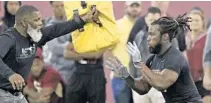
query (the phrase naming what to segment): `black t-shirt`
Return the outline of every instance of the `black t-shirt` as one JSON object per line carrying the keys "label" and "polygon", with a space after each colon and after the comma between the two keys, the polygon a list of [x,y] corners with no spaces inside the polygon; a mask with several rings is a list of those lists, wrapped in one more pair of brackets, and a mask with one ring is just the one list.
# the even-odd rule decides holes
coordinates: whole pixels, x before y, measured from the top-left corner
{"label": "black t-shirt", "polygon": [[192,78],[190,74],[189,67],[187,61],[179,50],[172,46],[162,55],[158,56],[159,55],[155,55],[150,65],[150,67],[152,70],[153,71],[161,71],[164,69],[168,69],[174,71],[179,74],[179,76],[175,83],[171,85],[168,89],[162,92],[163,95],[166,101],[166,103],[186,103],[188,102],[195,103],[202,99],[201,98],[199,94]]}
{"label": "black t-shirt", "polygon": [[38,46],[42,46],[43,45],[48,41],[60,36],[65,35],[77,29],[83,25],[85,23],[79,24],[72,20],[63,23],[60,23],[46,27],[43,27],[41,30],[43,35],[41,39],[38,43],[33,42],[31,39],[24,37],[21,35],[20,35],[18,31],[14,28],[13,27],[9,29],[2,34],[0,36],[0,42],[1,40],[0,47],[0,90],[1,88],[5,89],[9,89],[11,90],[13,89],[8,79],[12,74],[17,73],[19,74],[26,80],[29,73],[30,72],[32,63],[35,55],[36,49]]}

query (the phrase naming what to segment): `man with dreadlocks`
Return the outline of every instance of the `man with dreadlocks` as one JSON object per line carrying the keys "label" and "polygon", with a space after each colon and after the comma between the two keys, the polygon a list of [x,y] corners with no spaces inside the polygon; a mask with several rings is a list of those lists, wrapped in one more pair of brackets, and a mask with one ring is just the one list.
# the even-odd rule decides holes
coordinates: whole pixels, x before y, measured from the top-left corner
{"label": "man with dreadlocks", "polygon": [[147,39],[150,52],[155,54],[149,58],[146,63],[143,63],[139,50],[134,41],[132,45],[132,43],[128,42],[127,49],[130,55],[131,54],[134,66],[140,70],[142,77],[138,80],[133,78],[127,71],[127,70],[117,58],[107,53],[104,55],[109,57],[105,62],[105,67],[115,72],[123,78],[127,83],[130,87],[141,95],[146,94],[150,89],[152,87],[162,92],[163,96],[165,99],[166,103],[202,103],[201,98],[199,94],[193,81],[189,71],[189,67],[187,61],[181,52],[173,46],[171,44],[171,40],[180,34],[184,34],[185,30],[189,29],[190,31],[189,25],[186,23],[191,21],[189,17],[185,18],[185,14],[174,19],[169,17],[162,17],[152,23],[148,31],[149,35]]}

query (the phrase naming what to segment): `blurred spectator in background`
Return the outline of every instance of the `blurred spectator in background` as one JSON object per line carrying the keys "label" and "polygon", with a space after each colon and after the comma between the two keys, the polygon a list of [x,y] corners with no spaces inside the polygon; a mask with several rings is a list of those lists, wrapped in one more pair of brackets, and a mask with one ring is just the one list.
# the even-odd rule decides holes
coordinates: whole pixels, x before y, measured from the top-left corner
{"label": "blurred spectator in background", "polygon": [[[69,34],[56,38],[46,43],[46,44],[43,48],[44,54],[43,52],[44,57],[44,61],[49,65],[50,65],[56,69],[62,76],[65,82],[69,81],[68,80],[75,68],[73,68],[74,64],[73,65],[73,60],[66,60],[64,57],[63,52],[64,54],[64,49],[67,45],[69,40],[70,40],[70,35]],[[57,23],[64,22],[66,19],[64,8],[64,5],[62,1],[50,1],[51,6],[53,11],[53,15],[52,17],[48,17],[45,21],[46,26],[49,26]]]}
{"label": "blurred spectator in background", "polygon": [[[138,20],[137,19],[135,26],[134,24],[133,28],[130,33],[128,40],[129,42],[133,42],[134,41],[137,34],[141,31],[148,31],[148,27],[152,21],[153,21],[157,18],[161,17],[160,14],[161,12],[159,8],[155,7],[152,7],[148,8],[147,14],[143,17],[141,17],[141,18],[144,22],[143,23],[144,23],[143,26],[141,22],[140,24],[136,24],[140,22],[138,21],[140,18]],[[142,28],[139,28],[140,27]],[[139,31],[136,31],[137,30]]]}
{"label": "blurred spectator in background", "polygon": [[3,23],[2,26],[1,33],[9,28],[14,26],[15,22],[15,15],[17,11],[21,5],[21,1],[4,1],[4,15],[1,19]]}
{"label": "blurred spectator in background", "polygon": [[206,37],[206,33],[205,28],[206,30],[204,16],[203,11],[198,7],[194,7],[190,12],[188,16],[192,18],[192,22],[189,23],[190,27],[192,31],[190,31],[186,34],[187,50],[186,50],[188,62],[189,62],[190,70],[192,76],[197,88],[199,93],[203,99],[203,103],[210,103],[210,92],[203,87],[202,78],[203,80],[203,67],[202,62],[203,54],[203,50],[205,43]]}
{"label": "blurred spectator in background", "polygon": [[151,5],[152,7],[156,7],[160,9],[161,11],[161,16],[170,16],[168,14],[168,10],[170,2],[168,1],[151,1]]}
{"label": "blurred spectator in background", "polygon": [[209,27],[207,34],[206,41],[203,54],[203,61],[204,73],[203,84],[204,88],[205,88],[210,91],[211,91],[211,27]]}
{"label": "blurred spectator in background", "polygon": [[64,103],[63,99],[63,93],[62,89],[65,90],[63,81],[62,83],[62,79],[59,74],[59,73],[54,70],[50,67],[45,65],[44,60],[43,62],[42,50],[39,48],[37,48],[36,55],[32,65],[31,72],[27,80],[27,85],[24,89],[24,94],[26,95],[29,102],[30,103]]}
{"label": "blurred spectator in background", "polygon": [[[194,7],[189,11],[196,11],[202,13],[204,16],[204,12],[200,7],[196,6]],[[208,30],[211,23],[211,19],[209,19],[208,19],[206,24],[205,22],[205,30]]]}
{"label": "blurred spectator in background", "polygon": [[[147,28],[150,27],[151,23],[156,20],[160,18],[161,16],[161,12],[159,8],[155,7],[151,7],[147,9],[149,10],[148,11],[145,17],[145,21],[147,25],[135,35],[133,37],[134,39],[128,41],[135,41],[140,51],[141,55],[142,58],[145,63],[148,58],[149,58],[150,54],[148,47],[147,41],[148,33]],[[133,91],[134,103],[142,103],[140,102],[147,103],[164,103],[164,99],[161,93],[162,92],[157,91],[156,89],[152,88],[149,92],[148,94],[144,95],[139,95],[137,92]],[[135,78],[139,78],[141,77],[140,70],[134,67],[132,60],[130,60],[130,69],[131,75]]]}
{"label": "blurred spectator in background", "polygon": [[[130,58],[129,55],[126,50],[126,46],[127,40],[129,36],[130,31],[134,24],[137,17],[139,17],[142,11],[142,2],[138,1],[126,1],[125,4],[125,13],[124,17],[117,21],[117,24],[120,34],[118,35],[120,39],[120,43],[115,47],[113,52],[115,56],[116,56],[122,61],[123,65],[127,67],[129,66],[129,62]],[[111,72],[112,86],[113,94],[115,102],[116,103],[133,103],[132,92],[130,88],[126,85],[125,81],[120,78],[117,74],[112,74],[115,72]]]}
{"label": "blurred spectator in background", "polygon": [[[161,11],[161,16],[168,16],[167,13],[169,5],[169,2],[167,1],[151,1],[151,7],[156,7],[160,9]],[[145,20],[145,16],[141,16],[143,17],[139,17],[133,27],[130,33],[130,35],[135,35],[141,30],[145,28],[147,24],[146,24]],[[147,29],[148,31],[148,28]]]}
{"label": "blurred spectator in background", "polygon": [[49,2],[52,8],[53,12],[53,16],[52,17],[48,17],[45,21],[47,25],[56,24],[54,23],[62,22],[66,20],[66,17],[64,7],[63,1],[51,1]]}

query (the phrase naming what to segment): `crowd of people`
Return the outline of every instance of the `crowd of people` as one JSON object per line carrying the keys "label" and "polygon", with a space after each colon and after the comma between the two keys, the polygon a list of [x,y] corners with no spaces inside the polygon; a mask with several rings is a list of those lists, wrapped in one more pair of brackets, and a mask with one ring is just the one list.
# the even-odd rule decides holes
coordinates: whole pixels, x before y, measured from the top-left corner
{"label": "crowd of people", "polygon": [[[38,8],[30,5],[22,5],[21,1],[4,1],[4,15],[1,19],[0,32],[0,97],[0,103],[106,103],[106,81],[104,68],[110,70],[110,77],[114,103],[211,103],[211,28],[210,24],[206,22],[203,10],[199,7],[194,7],[189,11],[174,18],[167,13],[169,4],[169,1],[151,1],[151,5],[149,8],[144,8],[143,2],[139,1],[125,1],[124,16],[116,22],[118,32],[119,42],[113,49],[109,49],[105,51],[86,53],[81,54],[76,52],[72,43],[71,32],[81,28],[88,23],[92,22],[98,12],[96,9],[92,9],[84,15],[68,20],[64,8],[64,3],[61,1],[50,1],[48,5],[51,5],[53,14],[51,17],[43,18]],[[147,13],[141,16],[142,10],[147,9]]]}

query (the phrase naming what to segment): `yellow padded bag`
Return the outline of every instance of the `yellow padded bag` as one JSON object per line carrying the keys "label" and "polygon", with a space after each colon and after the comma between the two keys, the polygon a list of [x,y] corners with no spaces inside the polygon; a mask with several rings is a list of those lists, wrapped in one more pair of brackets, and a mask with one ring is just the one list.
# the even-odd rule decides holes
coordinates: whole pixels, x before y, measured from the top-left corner
{"label": "yellow padded bag", "polygon": [[114,45],[119,42],[119,40],[117,36],[118,34],[118,30],[116,25],[116,21],[114,17],[113,11],[113,7],[112,2],[108,1],[86,1],[87,6],[86,8],[82,8],[81,3],[81,1],[64,1],[64,5],[66,14],[68,20],[73,18],[73,10],[77,9],[79,13],[79,15],[82,15],[86,13],[91,10],[91,6],[94,5],[96,5],[96,9],[98,10],[99,14],[99,19],[102,24],[101,28],[98,24],[97,24],[93,22],[91,23],[87,23],[84,27],[84,31],[80,32],[77,30],[73,32],[72,33],[72,41],[74,48],[76,52],[81,53],[97,52],[101,50],[103,50]]}

